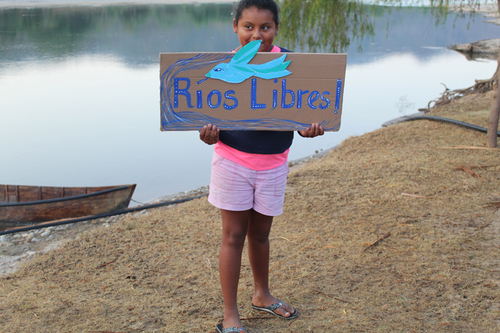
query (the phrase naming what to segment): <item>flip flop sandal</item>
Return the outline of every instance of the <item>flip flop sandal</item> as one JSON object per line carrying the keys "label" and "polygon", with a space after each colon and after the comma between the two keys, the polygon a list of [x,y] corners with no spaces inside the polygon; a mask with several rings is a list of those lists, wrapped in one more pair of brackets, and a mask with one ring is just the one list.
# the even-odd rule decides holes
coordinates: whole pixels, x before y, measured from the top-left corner
{"label": "flip flop sandal", "polygon": [[286,311],[288,312],[283,306],[283,302],[279,300],[277,300],[278,302],[266,307],[259,307],[252,304],[252,308],[259,311],[263,311],[274,315],[282,319],[290,320],[294,319],[298,316],[298,312],[295,308],[293,313],[292,314],[291,312],[289,317],[285,317],[273,311],[281,307],[282,308]]}
{"label": "flip flop sandal", "polygon": [[223,324],[221,323],[220,323],[217,325],[217,329],[218,333],[245,333],[247,332],[245,328],[243,326],[239,327],[237,327],[223,328]]}

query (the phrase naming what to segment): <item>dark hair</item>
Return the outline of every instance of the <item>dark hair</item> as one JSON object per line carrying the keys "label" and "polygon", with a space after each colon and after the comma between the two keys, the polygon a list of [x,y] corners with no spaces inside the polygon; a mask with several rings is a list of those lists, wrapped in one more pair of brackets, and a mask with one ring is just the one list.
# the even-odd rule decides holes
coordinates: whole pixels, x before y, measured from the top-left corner
{"label": "dark hair", "polygon": [[237,24],[242,15],[243,10],[253,7],[255,7],[261,10],[269,10],[273,14],[273,18],[276,25],[280,24],[279,23],[279,9],[277,5],[274,0],[240,0],[237,5],[234,12],[234,19]]}

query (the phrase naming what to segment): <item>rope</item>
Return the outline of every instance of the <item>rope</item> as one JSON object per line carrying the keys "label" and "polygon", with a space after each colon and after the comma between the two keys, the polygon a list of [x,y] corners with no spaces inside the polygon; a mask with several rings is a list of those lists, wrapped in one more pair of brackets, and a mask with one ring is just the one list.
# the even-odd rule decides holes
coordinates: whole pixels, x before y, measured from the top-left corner
{"label": "rope", "polygon": [[141,205],[145,205],[145,203],[137,201],[133,199],[130,200],[136,203]]}

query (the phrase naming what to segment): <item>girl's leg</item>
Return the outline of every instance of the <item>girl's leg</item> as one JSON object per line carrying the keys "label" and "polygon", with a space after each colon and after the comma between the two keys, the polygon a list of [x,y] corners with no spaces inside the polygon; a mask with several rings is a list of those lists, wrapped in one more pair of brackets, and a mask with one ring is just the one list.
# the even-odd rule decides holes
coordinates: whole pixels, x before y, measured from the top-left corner
{"label": "girl's leg", "polygon": [[224,328],[241,326],[237,304],[237,294],[241,263],[241,256],[247,231],[250,211],[235,211],[221,210],[223,227],[222,241],[219,259],[219,270],[224,302],[224,319],[223,326]]}
{"label": "girl's leg", "polygon": [[[270,249],[269,238],[273,217],[264,215],[251,209],[250,220],[248,224],[248,243],[249,257],[254,279],[254,286],[255,290],[252,302],[255,306],[266,307],[277,302],[277,299],[271,295],[269,288],[269,255]],[[288,318],[295,310],[289,305],[284,302],[285,309],[281,308],[277,308],[274,312]]]}

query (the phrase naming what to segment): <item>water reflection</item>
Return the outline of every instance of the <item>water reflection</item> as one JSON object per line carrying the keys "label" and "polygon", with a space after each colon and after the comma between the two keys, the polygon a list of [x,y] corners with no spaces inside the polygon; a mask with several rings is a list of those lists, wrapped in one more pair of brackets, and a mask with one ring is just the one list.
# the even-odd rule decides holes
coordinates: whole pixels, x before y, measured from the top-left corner
{"label": "water reflection", "polygon": [[230,29],[232,5],[209,5],[157,5],[135,6],[26,8],[0,10],[0,66],[4,66],[6,61],[13,61],[39,59],[52,61],[85,54],[100,54],[116,56],[129,65],[138,65],[158,62],[159,52],[218,51],[225,51],[233,48],[237,40]]}
{"label": "water reflection", "polygon": [[[0,10],[0,167],[1,183],[64,186],[91,186],[138,183],[134,199],[143,202],[168,194],[187,190],[208,184],[212,149],[199,140],[196,132],[160,132],[158,52],[226,51],[238,44],[231,27],[231,5],[160,5],[154,6],[135,6],[21,9]],[[296,159],[333,147],[349,136],[362,134],[380,127],[382,123],[425,106],[443,90],[442,82],[452,89],[473,85],[475,79],[490,78],[496,67],[496,62],[470,62],[460,55],[443,47],[449,44],[462,43],[498,36],[498,27],[484,24],[479,16],[470,23],[454,18],[456,28],[436,27],[432,16],[425,10],[415,9],[409,12],[391,15],[390,34],[386,29],[387,17],[374,19],[374,36],[349,44],[343,119],[340,131],[311,140],[296,137],[289,158]],[[362,45],[363,53],[357,53],[358,44]]]}
{"label": "water reflection", "polygon": [[[312,0],[308,1],[296,0],[282,0],[282,13],[281,33],[278,38],[283,44],[293,49],[297,48],[309,52],[325,52],[338,53],[347,51],[352,43],[356,45],[359,51],[363,50],[362,46],[363,40],[372,40],[376,33],[376,28],[385,28],[388,35],[391,24],[391,19],[395,16],[399,18],[403,17],[407,20],[412,17],[416,9],[424,13],[427,19],[432,18],[436,27],[445,25],[448,17],[448,5],[456,3],[442,0],[431,1],[431,6],[418,8],[404,6],[405,1],[395,0],[382,1],[382,5],[371,5],[360,1],[342,0]],[[473,18],[474,14],[461,12],[453,14],[454,19],[461,18]],[[469,1],[468,5],[473,8],[479,8],[479,0]],[[415,27],[422,27],[417,24]]]}
{"label": "water reflection", "polygon": [[348,1],[342,0],[338,1],[322,0],[305,1],[295,0],[284,0],[282,7],[282,12],[281,35],[279,35],[279,40],[290,48],[295,49],[307,50],[309,52],[329,52],[334,53],[345,52],[349,47],[352,41],[358,40],[361,41],[366,37],[371,38],[375,35],[374,26],[374,17],[369,16],[366,8],[378,8],[371,6],[365,6],[361,1]]}

